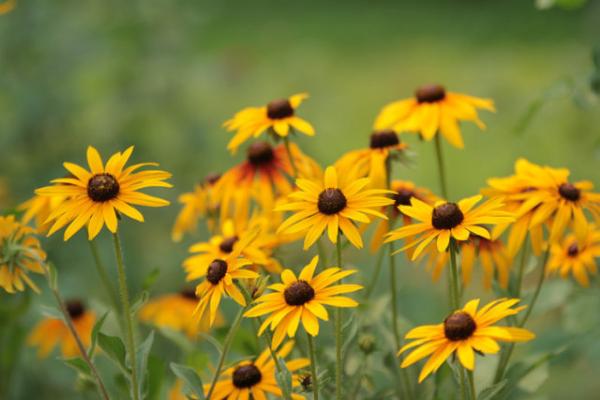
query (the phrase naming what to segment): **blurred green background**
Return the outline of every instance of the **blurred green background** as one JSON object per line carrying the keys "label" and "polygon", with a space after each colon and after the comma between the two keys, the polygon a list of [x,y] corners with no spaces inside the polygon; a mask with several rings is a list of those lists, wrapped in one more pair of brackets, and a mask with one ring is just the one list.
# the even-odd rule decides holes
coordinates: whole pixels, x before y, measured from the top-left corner
{"label": "blurred green background", "polygon": [[[346,151],[367,145],[373,117],[386,102],[410,96],[418,84],[441,82],[450,90],[495,99],[498,113],[481,113],[489,128],[483,134],[473,125],[462,125],[466,148],[462,152],[445,146],[453,198],[477,193],[489,176],[510,174],[516,157],[524,156],[534,162],[571,168],[573,179],[589,179],[600,185],[600,115],[597,99],[588,85],[594,72],[592,49],[600,43],[600,1],[578,2],[582,7],[554,7],[541,12],[532,1],[366,1],[321,2],[139,0],[90,2],[21,0],[13,12],[0,17],[0,177],[6,187],[3,207],[11,207],[30,197],[34,189],[63,174],[62,161],[83,163],[87,144],[95,145],[105,157],[134,143],[134,162],[156,161],[173,174],[174,190],[155,192],[175,202],[179,193],[189,190],[209,172],[225,170],[243,157],[243,152],[232,158],[224,148],[230,136],[220,125],[239,109],[303,91],[312,95],[299,112],[317,128],[317,137],[297,139],[302,148],[324,165],[331,163]],[[146,224],[122,223],[131,285],[138,291],[145,276],[157,266],[161,271],[153,293],[178,290],[184,278],[180,266],[192,237],[177,245],[170,241],[170,230],[179,206],[175,204],[165,209],[145,209]],[[552,282],[543,293],[544,300],[532,325],[540,339],[528,346],[521,346],[521,354],[533,354],[556,348],[573,334],[600,326],[598,286],[583,292],[569,283]],[[600,346],[596,340],[580,340],[533,380],[541,381],[535,399],[596,398],[600,388],[596,372],[600,366]],[[23,352],[12,376],[11,399],[48,398],[80,398],[72,386],[74,373],[55,359],[38,361],[31,349]],[[45,242],[60,271],[60,283],[65,295],[103,299],[83,233],[64,245],[58,234]],[[443,282],[432,287],[425,269],[402,265],[401,309],[409,325],[440,320],[446,310]],[[400,170],[396,176],[438,189],[432,146],[406,134],[415,154],[412,167]],[[363,267],[373,261],[366,253],[350,252],[347,259]],[[39,308],[33,307],[23,319],[25,330],[40,318]],[[112,262],[109,237],[103,233],[100,243],[105,260]],[[46,294],[35,298],[35,304],[49,302]],[[1,292],[0,302],[14,301]],[[486,301],[494,294],[482,293]]]}

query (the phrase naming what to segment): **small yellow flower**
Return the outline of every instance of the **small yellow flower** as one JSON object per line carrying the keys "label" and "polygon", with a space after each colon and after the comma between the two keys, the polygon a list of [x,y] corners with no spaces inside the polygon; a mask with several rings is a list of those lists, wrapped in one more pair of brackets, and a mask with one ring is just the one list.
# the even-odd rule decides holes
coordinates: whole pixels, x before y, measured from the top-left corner
{"label": "small yellow flower", "polygon": [[235,114],[234,117],[224,123],[224,127],[229,131],[235,131],[236,133],[227,146],[229,150],[235,153],[240,145],[252,137],[258,137],[270,128],[272,133],[280,137],[287,137],[294,129],[312,137],[315,133],[314,129],[310,123],[295,115],[297,109],[300,105],[309,95],[305,93],[300,93],[292,96],[286,99],[285,98],[272,101],[265,106],[259,107],[248,107]]}
{"label": "small yellow flower", "polygon": [[398,132],[408,131],[420,133],[421,137],[428,141],[432,140],[436,134],[441,134],[449,143],[458,148],[463,148],[464,145],[458,121],[472,121],[481,129],[485,129],[485,125],[479,118],[477,112],[479,108],[495,112],[493,101],[489,99],[483,99],[453,92],[447,92],[442,85],[426,85],[417,89],[413,98],[396,101],[385,106],[377,117],[374,126],[376,130],[391,128]]}
{"label": "small yellow flower", "polygon": [[[28,337],[27,342],[30,346],[38,347],[38,356],[42,358],[47,356],[55,346],[60,345],[63,357],[68,358],[74,357],[80,355],[79,349],[74,338],[63,320],[52,318],[47,318],[38,323],[33,329]],[[67,301],[65,305],[74,327],[81,339],[84,346],[89,349],[91,341],[91,333],[96,320],[96,315],[93,311],[87,310],[83,303],[78,300]]]}
{"label": "small yellow flower", "polygon": [[358,302],[339,294],[350,293],[362,289],[361,285],[351,284],[334,285],[334,283],[356,272],[356,270],[343,270],[337,267],[331,267],[315,276],[315,271],[320,257],[316,256],[304,267],[298,277],[288,268],[281,273],[281,282],[269,286],[274,292],[263,295],[256,300],[258,304],[245,313],[245,317],[258,317],[270,313],[259,329],[259,336],[269,327],[274,332],[273,339],[273,346],[277,347],[283,341],[285,336],[294,337],[301,321],[306,332],[313,336],[317,336],[319,332],[319,319],[327,321],[329,317],[324,305],[328,305],[336,307],[358,307]]}
{"label": "small yellow flower", "polygon": [[39,240],[34,235],[34,229],[16,220],[14,215],[0,216],[0,286],[9,293],[13,293],[25,290],[25,284],[37,293],[41,292],[36,285],[27,274],[31,272],[39,274],[44,274],[43,264],[46,258],[46,253],[42,250]]}
{"label": "small yellow flower", "polygon": [[173,187],[168,183],[163,181],[172,175],[168,172],[157,170],[135,171],[145,166],[157,166],[157,163],[143,163],[124,168],[133,151],[133,145],[123,152],[116,153],[104,164],[100,155],[96,149],[89,145],[87,152],[87,159],[90,170],[86,170],[78,165],[66,162],[62,165],[71,173],[72,177],[56,179],[52,181],[53,185],[36,190],[36,194],[51,196],[62,196],[69,197],[48,217],[48,221],[55,221],[48,233],[48,237],[69,223],[64,235],[65,242],[87,224],[89,241],[95,238],[105,224],[111,233],[116,233],[118,225],[116,213],[120,213],[140,222],[144,221],[143,215],[131,205],[139,205],[153,207],[160,207],[168,205],[168,201],[139,192],[139,189],[150,187]]}
{"label": "small yellow flower", "polygon": [[18,211],[24,211],[22,218],[22,223],[27,224],[35,219],[35,225],[39,233],[47,232],[51,226],[51,222],[46,222],[48,218],[58,207],[62,202],[66,200],[66,196],[47,196],[36,194],[31,198],[18,206]]}
{"label": "small yellow flower", "polygon": [[519,302],[519,299],[501,299],[490,302],[478,311],[479,299],[475,299],[468,302],[463,309],[456,311],[446,318],[442,324],[421,326],[413,329],[406,334],[405,338],[413,340],[400,349],[399,354],[411,349],[415,349],[402,361],[401,367],[405,368],[430,355],[419,376],[420,383],[430,374],[437,371],[447,358],[455,352],[461,364],[470,371],[475,369],[475,352],[486,354],[494,354],[499,352],[500,348],[498,341],[505,342],[524,342],[532,339],[536,336],[527,329],[492,325],[508,316],[515,315],[526,307],[511,308]]}
{"label": "small yellow flower", "polygon": [[555,273],[559,273],[564,280],[571,273],[578,283],[585,287],[589,287],[589,279],[588,274],[597,274],[597,269],[596,258],[600,257],[600,230],[597,230],[593,224],[589,224],[589,230],[583,240],[579,240],[574,234],[567,235],[562,242],[553,244],[551,248],[551,256],[547,266],[549,274]]}

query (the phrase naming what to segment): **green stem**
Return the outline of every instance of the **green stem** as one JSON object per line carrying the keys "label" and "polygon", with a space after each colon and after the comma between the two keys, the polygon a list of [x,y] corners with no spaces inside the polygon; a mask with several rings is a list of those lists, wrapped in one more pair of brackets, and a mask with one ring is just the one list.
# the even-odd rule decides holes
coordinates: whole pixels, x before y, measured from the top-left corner
{"label": "green stem", "polygon": [[364,300],[365,302],[369,299],[372,292],[376,286],[381,270],[385,253],[385,246],[381,246],[380,250],[379,250],[371,282],[368,286],[365,295]]}
{"label": "green stem", "polygon": [[469,384],[469,388],[471,400],[477,400],[475,383],[474,380],[474,376],[473,371],[467,371],[468,382]]}
{"label": "green stem", "polygon": [[327,252],[322,242],[322,238],[319,238],[317,242],[319,256],[321,265],[325,265],[325,267],[328,263],[328,261]]}
{"label": "green stem", "polygon": [[461,395],[461,399],[464,400],[468,400],[467,393],[467,391],[465,381],[466,381],[465,374],[465,370],[462,365],[461,365],[457,362],[460,375],[460,381],[459,383]]}
{"label": "green stem", "polygon": [[298,171],[294,158],[292,154],[289,138],[289,136],[285,136],[284,139],[284,143],[292,169],[293,173],[293,178],[296,179],[298,178]]}
{"label": "green stem", "polygon": [[248,306],[240,309],[225,339],[222,352],[218,361],[217,368],[214,375],[210,386],[205,399],[212,399],[212,395],[224,364],[224,362],[233,342],[236,333],[241,323],[243,314]]}
{"label": "green stem", "polygon": [[138,382],[135,339],[134,332],[134,322],[131,313],[131,309],[128,289],[127,286],[125,268],[123,258],[123,254],[121,241],[118,232],[113,233],[115,253],[117,262],[118,274],[119,288],[122,306],[122,313],[126,324],[127,348],[127,352],[129,356],[131,371],[131,379],[133,398],[135,400],[139,400]]}
{"label": "green stem", "polygon": [[456,245],[453,238],[451,239],[450,246],[451,270],[451,284],[449,290],[450,292],[452,312],[458,310],[460,306],[459,291],[459,281],[457,264],[456,259]]}
{"label": "green stem", "polygon": [[310,364],[311,376],[311,381],[313,392],[313,400],[319,400],[319,391],[317,369],[317,360],[315,348],[314,341],[313,337],[307,332],[308,344],[311,362]]}
{"label": "green stem", "polygon": [[519,298],[521,293],[522,283],[525,268],[525,264],[527,259],[528,253],[528,241],[526,236],[523,246],[518,272],[515,290],[515,297]]}
{"label": "green stem", "polygon": [[120,314],[120,309],[119,300],[117,292],[112,283],[107,270],[105,266],[100,257],[97,245],[95,240],[90,240],[89,243],[90,247],[98,274],[106,292],[109,297],[113,307],[116,312]]}
{"label": "green stem", "polygon": [[439,179],[440,181],[440,187],[442,195],[447,201],[448,198],[448,194],[446,178],[445,173],[445,165],[444,163],[440,136],[438,131],[435,136],[435,147],[437,162]]}
{"label": "green stem", "polygon": [[[342,400],[342,374],[343,370],[342,361],[342,331],[341,333],[342,319],[341,310],[338,306],[335,310],[335,333],[336,355],[336,387],[335,391],[336,395],[336,400]],[[336,253],[337,267],[342,268],[342,259],[341,236],[338,232],[338,236],[336,246]]]}

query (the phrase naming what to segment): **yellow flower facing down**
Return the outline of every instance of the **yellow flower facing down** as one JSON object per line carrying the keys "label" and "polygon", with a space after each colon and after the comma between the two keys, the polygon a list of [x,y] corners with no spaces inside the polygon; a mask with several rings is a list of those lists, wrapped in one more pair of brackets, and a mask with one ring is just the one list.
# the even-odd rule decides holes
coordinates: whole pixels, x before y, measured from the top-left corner
{"label": "yellow flower facing down", "polygon": [[596,258],[600,258],[600,232],[592,223],[589,230],[583,240],[580,241],[574,234],[567,235],[562,242],[553,244],[551,248],[551,255],[547,266],[548,270],[548,274],[558,273],[563,279],[567,278],[569,274],[572,274],[576,281],[581,285],[585,287],[589,287],[589,279],[588,275],[593,275],[597,274],[597,269]]}
{"label": "yellow flower facing down", "polygon": [[0,216],[0,286],[9,293],[14,293],[17,291],[24,291],[27,285],[38,294],[40,291],[36,284],[29,278],[28,273],[44,274],[43,264],[46,258],[46,254],[42,249],[39,240],[34,234],[34,229],[16,220],[14,215]]}
{"label": "yellow flower facing down", "polygon": [[[208,332],[210,328],[208,319],[196,319],[193,315],[198,303],[198,299],[195,294],[195,290],[191,289],[186,289],[178,293],[162,295],[154,299],[149,300],[147,304],[143,306],[139,313],[140,320],[154,325],[160,327],[172,329],[172,330],[185,333],[189,338],[194,339],[199,333]],[[221,314],[217,313],[215,324],[217,327],[223,325],[224,320]]]}
{"label": "yellow flower facing down", "polygon": [[[283,394],[277,383],[275,376],[276,366],[269,349],[265,349],[254,361],[243,361],[238,363],[234,366],[225,370],[222,374],[220,380],[216,383],[212,398],[216,399],[231,400],[247,399],[266,400],[270,394],[278,398],[282,398]],[[299,381],[298,376],[295,372],[310,365],[310,361],[306,358],[298,358],[285,362],[285,365],[292,375],[292,386],[295,387],[299,385]],[[294,341],[288,341],[277,353],[278,358],[285,359],[291,352],[294,345]],[[297,394],[292,394],[292,399],[297,400],[303,400],[305,397]],[[211,384],[204,384],[205,396],[207,394]]]}
{"label": "yellow flower facing down", "polygon": [[447,202],[439,202],[432,206],[415,198],[411,198],[411,206],[399,206],[400,212],[420,222],[401,227],[391,232],[387,236],[386,242],[402,239],[410,239],[410,243],[398,251],[405,250],[416,246],[411,259],[415,260],[430,242],[436,239],[436,245],[439,252],[444,252],[448,249],[451,238],[460,241],[467,241],[472,234],[477,235],[486,239],[491,239],[490,233],[483,225],[514,221],[513,215],[503,210],[504,205],[501,199],[488,200],[478,207],[474,207],[482,198],[481,194],[461,200],[457,203]]}
{"label": "yellow flower facing down", "polygon": [[413,340],[401,348],[398,354],[414,349],[403,360],[401,367],[406,368],[424,358],[429,357],[423,367],[419,376],[419,383],[432,373],[436,372],[449,356],[455,353],[463,366],[469,370],[475,370],[475,352],[486,354],[494,354],[499,352],[500,348],[498,342],[524,342],[534,339],[535,335],[526,329],[493,325],[497,322],[509,316],[514,315],[523,310],[526,306],[514,307],[520,299],[501,299],[493,301],[479,309],[479,299],[475,299],[468,302],[463,309],[456,311],[446,318],[443,323],[435,325],[425,325],[413,329],[406,334],[405,339]]}
{"label": "yellow flower facing down", "polygon": [[485,124],[478,118],[477,109],[483,109],[495,112],[493,100],[479,98],[457,93],[447,92],[442,85],[426,85],[417,89],[413,98],[393,102],[385,106],[376,118],[374,128],[378,130],[391,128],[398,132],[408,131],[417,132],[427,141],[432,140],[436,134],[440,134],[454,147],[463,148],[464,144],[459,125],[459,121],[472,121],[481,129],[485,129]]}
{"label": "yellow flower facing down", "polygon": [[[68,358],[75,357],[80,355],[79,349],[76,342],[64,321],[60,319],[51,318],[47,318],[38,323],[33,329],[27,339],[28,346],[38,347],[38,356],[41,358],[45,357],[58,345],[64,358]],[[65,305],[75,329],[80,337],[83,344],[87,349],[90,346],[92,329],[96,321],[96,315],[93,311],[87,310],[83,303],[78,300],[69,300]]]}
{"label": "yellow flower facing down", "polygon": [[315,131],[311,124],[296,115],[296,110],[300,105],[309,95],[305,93],[300,93],[290,97],[276,100],[269,102],[266,106],[258,107],[248,107],[235,114],[232,118],[224,123],[224,127],[229,131],[235,131],[236,133],[229,143],[227,147],[232,153],[236,152],[240,145],[252,137],[258,137],[268,130],[280,137],[287,137],[294,129],[309,136],[313,136]]}
{"label": "yellow flower facing down", "polygon": [[133,145],[123,152],[116,153],[104,164],[100,155],[96,149],[90,146],[87,150],[87,160],[89,167],[89,171],[73,163],[65,162],[63,165],[73,177],[55,179],[51,182],[55,185],[36,190],[36,194],[52,196],[63,196],[67,197],[48,218],[53,224],[48,233],[48,237],[65,226],[69,225],[64,233],[64,240],[68,240],[87,224],[88,239],[91,240],[96,237],[105,224],[111,233],[117,232],[118,223],[117,213],[122,214],[140,222],[144,221],[143,215],[131,205],[137,205],[153,207],[160,207],[168,205],[168,201],[139,192],[140,189],[151,187],[173,187],[168,183],[163,181],[172,175],[168,172],[157,170],[135,171],[146,166],[157,166],[157,163],[143,163],[124,168],[133,151]]}
{"label": "yellow flower facing down", "polygon": [[381,189],[365,189],[371,181],[367,178],[355,179],[353,172],[347,172],[344,179],[338,179],[338,174],[335,167],[330,166],[326,169],[323,181],[300,179],[296,181],[299,190],[288,196],[288,202],[277,206],[276,211],[293,211],[294,215],[285,220],[278,229],[276,233],[291,234],[302,232],[306,232],[304,243],[305,250],[314,244],[325,230],[331,243],[337,243],[338,232],[342,232],[355,247],[362,248],[363,242],[359,231],[353,222],[364,223],[369,223],[372,216],[387,218],[381,211],[381,207],[393,204],[394,200],[384,196],[392,192]]}
{"label": "yellow flower facing down", "polygon": [[316,256],[304,267],[298,277],[289,269],[284,270],[281,275],[281,283],[272,284],[268,287],[275,292],[262,295],[256,300],[258,304],[245,313],[245,317],[258,317],[270,313],[259,329],[259,336],[268,328],[274,331],[272,347],[277,347],[284,340],[285,336],[294,337],[301,321],[306,332],[313,336],[317,336],[319,332],[319,318],[326,321],[330,318],[324,305],[338,307],[355,307],[359,304],[350,298],[339,295],[359,291],[363,287],[355,284],[346,284],[334,285],[334,283],[356,272],[356,270],[343,270],[337,267],[328,268],[315,276],[315,271],[320,257]]}

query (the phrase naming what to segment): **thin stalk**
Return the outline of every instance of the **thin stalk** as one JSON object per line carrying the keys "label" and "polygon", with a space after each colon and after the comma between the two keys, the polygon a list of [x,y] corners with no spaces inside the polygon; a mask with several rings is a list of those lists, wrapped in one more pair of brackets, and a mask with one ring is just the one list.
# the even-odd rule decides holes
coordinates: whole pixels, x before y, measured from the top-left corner
{"label": "thin stalk", "polygon": [[328,263],[327,250],[326,250],[322,241],[322,237],[317,240],[318,252],[321,264],[322,265],[327,265]]}
{"label": "thin stalk", "polygon": [[247,307],[245,307],[240,309],[225,339],[222,352],[218,361],[217,368],[214,375],[206,397],[208,399],[212,399],[212,395],[224,364],[224,362],[233,342],[236,333],[241,323],[243,314]]}
{"label": "thin stalk", "polygon": [[97,245],[95,240],[88,241],[92,255],[94,259],[95,266],[101,281],[115,311],[120,314],[120,309],[119,300],[117,292],[112,283],[105,265],[102,261],[100,257]]}
{"label": "thin stalk", "polygon": [[298,171],[294,158],[292,154],[289,138],[289,136],[285,136],[284,139],[284,143],[292,169],[293,173],[293,178],[296,179],[298,178]]}
{"label": "thin stalk", "polygon": [[[335,370],[336,382],[336,387],[335,392],[336,396],[336,400],[342,400],[342,374],[343,370],[342,361],[342,333],[341,331],[342,321],[341,309],[336,306],[335,313],[335,333],[336,355],[336,366]],[[341,236],[338,232],[338,236],[336,246],[336,258],[338,267],[342,269],[342,257]]]}
{"label": "thin stalk", "polygon": [[459,281],[457,264],[456,259],[456,246],[452,238],[450,243],[451,273],[451,284],[449,290],[451,299],[451,303],[452,311],[456,311],[460,307],[459,290]]}
{"label": "thin stalk", "polygon": [[476,392],[477,394],[476,390],[473,371],[467,371],[467,375],[468,379],[470,396],[471,400],[475,400],[477,399]]}
{"label": "thin stalk", "polygon": [[367,287],[365,294],[364,300],[365,302],[369,299],[372,292],[376,286],[381,270],[383,264],[383,260],[385,253],[385,246],[381,246],[380,250],[379,250],[371,283]]}
{"label": "thin stalk", "polygon": [[528,239],[527,235],[523,244],[523,248],[521,253],[521,257],[519,266],[517,278],[515,290],[515,297],[519,298],[521,293],[522,283],[524,273],[525,265],[527,259],[528,253]]}
{"label": "thin stalk", "polygon": [[439,179],[440,183],[440,187],[442,195],[445,199],[448,199],[448,195],[447,184],[445,173],[445,167],[442,150],[440,136],[438,131],[435,136],[435,147],[437,162]]}
{"label": "thin stalk", "polygon": [[315,348],[314,341],[313,337],[307,332],[307,337],[310,356],[311,363],[310,364],[311,377],[311,381],[313,392],[313,400],[319,400],[319,391],[317,371],[317,360]]}
{"label": "thin stalk", "polygon": [[467,390],[465,382],[466,381],[465,374],[465,370],[462,365],[461,365],[457,362],[460,375],[460,381],[459,383],[461,395],[461,399],[464,400],[468,400]]}
{"label": "thin stalk", "polygon": [[136,356],[136,349],[134,331],[134,322],[131,314],[131,310],[129,294],[127,286],[125,268],[123,258],[123,254],[121,241],[118,232],[113,234],[115,252],[117,263],[119,288],[122,306],[123,319],[124,319],[126,327],[126,334],[127,338],[126,342],[129,358],[131,370],[131,377],[132,391],[134,400],[139,400],[137,367]]}

